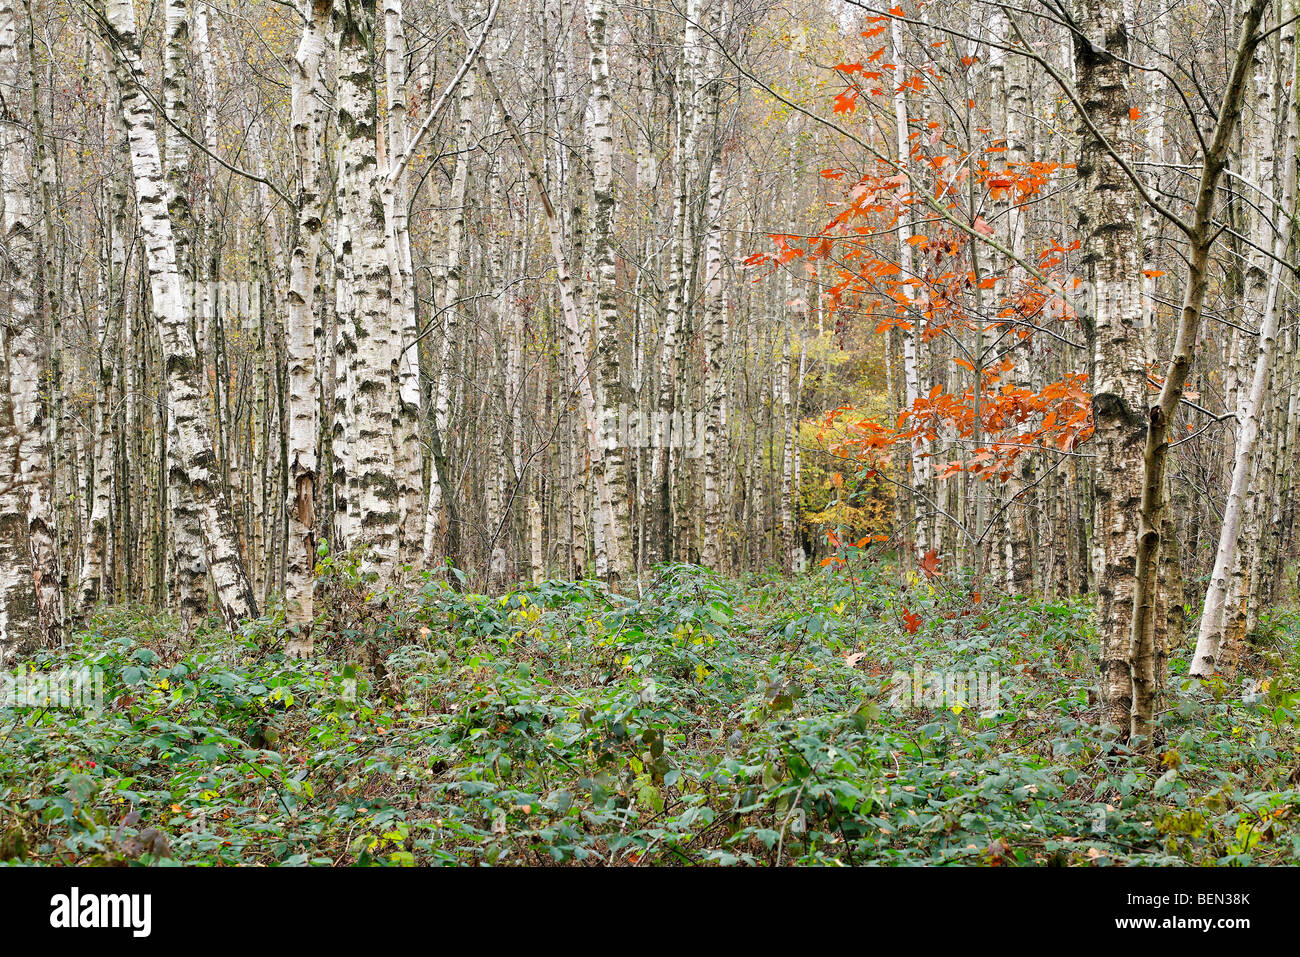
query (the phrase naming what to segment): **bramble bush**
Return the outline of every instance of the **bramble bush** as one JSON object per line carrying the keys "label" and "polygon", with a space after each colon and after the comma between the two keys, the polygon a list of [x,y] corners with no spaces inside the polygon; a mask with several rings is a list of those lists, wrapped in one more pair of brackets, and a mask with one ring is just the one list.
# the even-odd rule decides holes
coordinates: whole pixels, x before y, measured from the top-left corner
{"label": "bramble bush", "polygon": [[[1173,661],[1156,749],[1142,756],[1098,731],[1090,697],[1096,648],[1086,603],[975,596],[964,584],[917,580],[902,588],[891,574],[830,568],[793,580],[757,576],[737,583],[690,566],[666,566],[640,597],[613,594],[597,583],[548,581],[496,597],[458,591],[427,576],[405,589],[373,594],[354,566],[324,560],[331,591],[316,627],[319,656],[302,662],[284,656],[285,626],[277,610],[231,637],[212,624],[184,639],[175,620],[133,608],[105,609],[68,648],[27,662],[36,671],[89,667],[104,675],[101,712],[9,702],[0,715],[0,859],[11,863],[380,865],[499,864],[1233,864],[1294,862],[1300,850],[1294,813],[1300,776],[1294,616],[1274,614],[1245,688],[1187,681],[1185,659]],[[936,705],[898,699],[898,672],[998,673],[997,700]]]}

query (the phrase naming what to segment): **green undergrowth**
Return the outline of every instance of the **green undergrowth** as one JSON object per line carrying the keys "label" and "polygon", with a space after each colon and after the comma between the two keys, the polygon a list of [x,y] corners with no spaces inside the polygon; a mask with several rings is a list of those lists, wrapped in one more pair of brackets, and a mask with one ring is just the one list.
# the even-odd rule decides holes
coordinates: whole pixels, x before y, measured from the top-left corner
{"label": "green undergrowth", "polygon": [[[792,579],[727,580],[689,566],[672,566],[637,596],[619,596],[594,583],[549,581],[498,597],[461,593],[428,578],[382,596],[340,583],[318,624],[317,657],[302,662],[284,656],[285,626],[274,616],[246,625],[236,640],[213,628],[183,639],[172,620],[130,609],[103,610],[70,648],[27,663],[36,672],[86,668],[102,677],[103,709],[47,707],[11,696],[0,714],[0,859],[12,863],[709,865],[874,864],[1092,865],[1294,863],[1299,856],[1296,619],[1279,613],[1267,619],[1248,673],[1231,682],[1188,682],[1184,650],[1175,652],[1154,749],[1138,755],[1096,728],[1094,630],[1087,602],[995,598],[938,576],[903,587],[885,570],[849,579],[841,568]],[[943,676],[960,678],[968,695],[937,695]]]}

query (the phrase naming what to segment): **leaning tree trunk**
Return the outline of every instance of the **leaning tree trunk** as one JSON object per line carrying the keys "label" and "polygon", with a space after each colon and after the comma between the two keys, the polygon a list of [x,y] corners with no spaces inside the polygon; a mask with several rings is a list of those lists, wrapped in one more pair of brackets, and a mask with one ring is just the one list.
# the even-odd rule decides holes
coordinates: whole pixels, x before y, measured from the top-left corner
{"label": "leaning tree trunk", "polygon": [[[1220,109],[1214,135],[1204,159],[1193,220],[1189,223],[1178,221],[1190,244],[1184,296],[1173,352],[1157,402],[1148,408],[1146,433],[1141,445],[1142,459],[1138,533],[1136,537],[1128,656],[1131,684],[1130,734],[1148,748],[1152,743],[1156,696],[1163,682],[1157,645],[1155,617],[1158,600],[1158,577],[1165,508],[1165,472],[1172,426],[1194,358],[1195,345],[1210,275],[1208,264],[1210,250],[1220,231],[1213,221],[1214,203],[1220,176],[1225,167],[1245,94],[1249,54],[1259,40],[1257,27],[1269,0],[1254,0],[1245,12],[1232,69]],[[1098,471],[1098,485],[1108,478]]]}
{"label": "leaning tree trunk", "polygon": [[[1189,673],[1197,677],[1208,677],[1214,673],[1222,638],[1228,572],[1237,558],[1237,547],[1248,489],[1254,487],[1252,468],[1263,400],[1271,371],[1281,309],[1279,301],[1284,258],[1290,237],[1286,230],[1278,229],[1272,243],[1272,261],[1269,269],[1256,352],[1256,360],[1249,391],[1242,402],[1232,475],[1215,560],[1201,618],[1196,649]],[[1294,206],[1296,185],[1295,174],[1295,137],[1288,135],[1286,153],[1283,163],[1284,187],[1278,209],[1283,219]],[[1263,7],[1265,0],[1257,0],[1248,13],[1258,23],[1259,15],[1254,9]],[[1294,113],[1286,110],[1286,114],[1294,123]]]}

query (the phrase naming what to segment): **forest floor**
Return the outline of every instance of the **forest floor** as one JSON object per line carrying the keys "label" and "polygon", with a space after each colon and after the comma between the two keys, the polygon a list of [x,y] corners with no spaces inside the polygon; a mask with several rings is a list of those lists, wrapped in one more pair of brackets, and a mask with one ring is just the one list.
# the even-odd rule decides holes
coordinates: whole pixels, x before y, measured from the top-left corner
{"label": "forest floor", "polygon": [[[1158,744],[1151,755],[1135,755],[1094,729],[1095,640],[1087,603],[984,598],[924,577],[903,588],[887,568],[848,581],[843,569],[787,580],[771,577],[732,581],[681,565],[665,569],[641,598],[619,597],[592,583],[547,582],[497,598],[460,592],[427,580],[385,597],[342,586],[322,613],[317,658],[289,661],[275,616],[248,624],[235,640],[214,628],[182,639],[174,620],[123,608],[105,610],[63,651],[28,663],[49,677],[85,667],[102,683],[102,709],[45,707],[10,696],[0,714],[0,861],[44,863],[339,864],[1059,864],[1293,864],[1300,856],[1300,659],[1295,651],[1300,619],[1274,615],[1240,685],[1189,683],[1182,654],[1173,659]],[[968,680],[976,693],[939,699],[925,684],[935,676]]]}

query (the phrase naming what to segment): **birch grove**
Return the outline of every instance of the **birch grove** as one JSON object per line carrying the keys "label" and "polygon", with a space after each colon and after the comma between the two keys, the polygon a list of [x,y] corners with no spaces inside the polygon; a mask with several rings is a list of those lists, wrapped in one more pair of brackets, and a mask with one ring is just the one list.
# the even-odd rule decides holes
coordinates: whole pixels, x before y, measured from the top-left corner
{"label": "birch grove", "polygon": [[200,1],[0,0],[0,140],[4,247],[0,270],[0,659],[7,665],[70,642],[103,609],[139,603],[174,615],[186,634],[273,620],[290,656],[319,655],[346,630],[333,624],[349,587],[374,607],[420,587],[499,595],[549,580],[589,580],[613,595],[641,595],[682,563],[724,575],[890,575],[905,589],[942,579],[969,594],[1090,603],[1096,723],[1144,749],[1160,736],[1161,699],[1171,675],[1228,680],[1263,646],[1274,612],[1296,598],[1295,483],[1300,434],[1296,312],[1298,116],[1295,0],[1192,3],[1176,14],[1146,0],[982,6],[959,0],[896,7],[818,0],[797,12],[759,0],[687,0],[654,10],[613,0],[301,0],[233,9]]}

